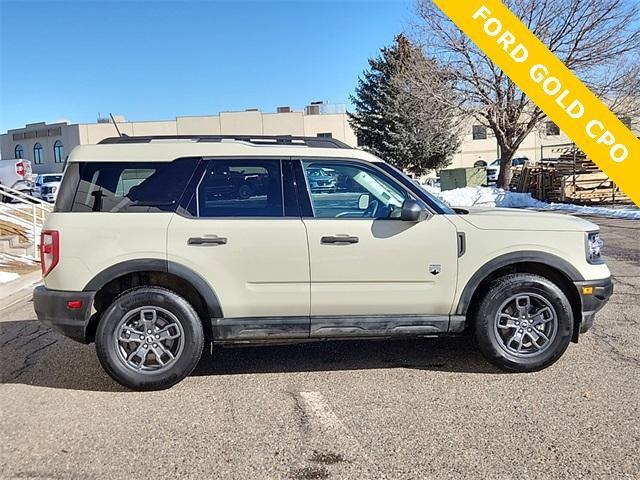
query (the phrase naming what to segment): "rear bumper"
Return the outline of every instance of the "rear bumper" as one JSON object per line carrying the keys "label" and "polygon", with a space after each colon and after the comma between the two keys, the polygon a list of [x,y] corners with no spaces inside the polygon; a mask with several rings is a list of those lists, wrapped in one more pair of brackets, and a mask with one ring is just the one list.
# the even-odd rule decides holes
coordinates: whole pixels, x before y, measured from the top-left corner
{"label": "rear bumper", "polygon": [[[582,320],[580,324],[580,334],[589,330],[593,324],[595,314],[607,303],[613,292],[613,283],[610,277],[609,278],[598,280],[574,282],[580,295],[582,308]],[[591,289],[591,293],[588,293],[589,286]],[[588,290],[585,294],[585,288]]]}
{"label": "rear bumper", "polygon": [[[50,290],[43,286],[39,286],[34,289],[33,299],[35,311],[39,321],[68,337],[76,341],[83,343],[88,343],[87,334],[87,329],[91,313],[95,292],[83,292]],[[76,309],[69,309],[67,303],[72,300],[79,300],[81,303],[81,307]]]}

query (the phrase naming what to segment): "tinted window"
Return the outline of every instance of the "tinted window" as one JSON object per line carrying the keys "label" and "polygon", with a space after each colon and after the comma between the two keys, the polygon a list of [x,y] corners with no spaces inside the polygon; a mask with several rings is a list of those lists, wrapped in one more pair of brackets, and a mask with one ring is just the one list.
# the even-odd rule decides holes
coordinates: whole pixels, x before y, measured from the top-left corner
{"label": "tinted window", "polygon": [[91,162],[78,164],[78,173],[67,178],[69,171],[65,175],[61,188],[63,196],[68,195],[70,189],[75,189],[71,210],[82,212],[96,211],[101,212],[138,212],[175,211],[187,183],[193,174],[199,160],[195,158],[186,158],[168,162]]}
{"label": "tinted window", "polygon": [[372,168],[357,163],[328,161],[318,161],[316,162],[303,162],[304,171],[307,177],[307,183],[309,188],[315,217],[320,218],[399,218],[402,205],[407,197],[405,190],[399,186],[385,175]]}
{"label": "tinted window", "polygon": [[208,160],[207,167],[198,185],[188,208],[189,212],[193,215],[201,217],[283,217],[283,200],[281,166],[280,160],[263,160],[259,159],[245,160],[220,160]]}

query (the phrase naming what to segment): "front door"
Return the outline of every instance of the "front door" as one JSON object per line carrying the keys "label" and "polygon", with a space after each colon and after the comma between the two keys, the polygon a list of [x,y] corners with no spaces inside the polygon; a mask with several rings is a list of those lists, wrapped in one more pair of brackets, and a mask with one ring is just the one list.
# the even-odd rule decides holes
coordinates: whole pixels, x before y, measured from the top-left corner
{"label": "front door", "polygon": [[421,334],[438,333],[447,330],[450,311],[455,293],[458,251],[456,229],[444,215],[433,215],[420,222],[406,222],[399,219],[402,203],[411,196],[402,186],[373,165],[355,161],[318,160],[301,162],[307,176],[320,170],[336,178],[336,191],[315,190],[312,183],[306,182],[311,201],[314,218],[304,218],[308,238],[311,270],[311,336]]}
{"label": "front door", "polygon": [[212,159],[205,162],[205,167],[183,214],[174,216],[168,228],[168,260],[191,268],[210,284],[220,303],[224,318],[215,320],[216,332],[222,339],[233,340],[264,338],[308,338],[310,303],[310,278],[306,230],[298,212],[291,205],[297,205],[283,189],[283,183],[291,185],[290,162],[277,159]]}

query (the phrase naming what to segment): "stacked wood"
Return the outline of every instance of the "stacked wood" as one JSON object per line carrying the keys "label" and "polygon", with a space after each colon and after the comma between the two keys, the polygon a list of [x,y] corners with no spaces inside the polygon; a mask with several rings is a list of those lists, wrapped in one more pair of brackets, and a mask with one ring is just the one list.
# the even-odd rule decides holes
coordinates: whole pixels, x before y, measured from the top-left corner
{"label": "stacked wood", "polygon": [[609,177],[598,168],[584,153],[578,151],[574,153],[564,153],[555,161],[536,163],[527,162],[521,167],[514,167],[511,187],[514,191],[531,193],[532,197],[548,202],[558,202],[582,204],[623,203],[630,203],[630,200]]}

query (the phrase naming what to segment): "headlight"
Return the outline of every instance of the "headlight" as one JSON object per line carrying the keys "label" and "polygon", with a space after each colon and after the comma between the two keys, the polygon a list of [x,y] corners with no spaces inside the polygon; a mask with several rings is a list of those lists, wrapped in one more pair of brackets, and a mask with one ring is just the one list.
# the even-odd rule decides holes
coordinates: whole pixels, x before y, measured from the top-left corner
{"label": "headlight", "polygon": [[601,255],[601,251],[603,246],[603,242],[599,236],[599,232],[591,232],[587,234],[586,255],[588,263],[593,264],[599,264],[604,263]]}

